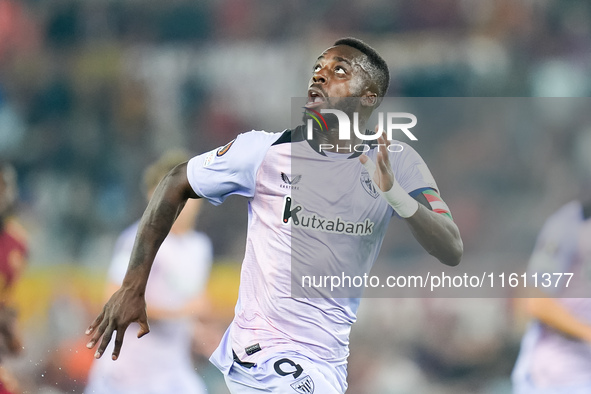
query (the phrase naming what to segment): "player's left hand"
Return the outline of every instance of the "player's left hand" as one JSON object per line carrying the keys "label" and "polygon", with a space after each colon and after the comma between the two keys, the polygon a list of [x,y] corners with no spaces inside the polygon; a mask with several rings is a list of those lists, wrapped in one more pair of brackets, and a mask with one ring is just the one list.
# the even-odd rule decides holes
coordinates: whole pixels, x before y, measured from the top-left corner
{"label": "player's left hand", "polygon": [[[388,150],[390,143],[386,138],[386,134],[382,131],[381,135],[377,140],[378,145],[376,158],[377,164],[374,164],[370,158],[367,155],[363,154],[358,158],[366,168],[371,176],[373,175],[373,181],[384,193],[391,189],[395,181],[394,175],[390,164]],[[378,126],[376,126],[375,131],[378,132]]]}

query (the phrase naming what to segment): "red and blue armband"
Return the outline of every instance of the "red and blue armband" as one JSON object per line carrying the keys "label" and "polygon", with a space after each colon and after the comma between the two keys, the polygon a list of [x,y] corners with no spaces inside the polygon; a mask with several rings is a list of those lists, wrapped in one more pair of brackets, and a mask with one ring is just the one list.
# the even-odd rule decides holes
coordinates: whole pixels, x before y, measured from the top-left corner
{"label": "red and blue armband", "polygon": [[450,210],[446,203],[442,199],[436,190],[429,188],[423,188],[415,191],[410,194],[418,201],[434,212],[441,214],[453,220]]}

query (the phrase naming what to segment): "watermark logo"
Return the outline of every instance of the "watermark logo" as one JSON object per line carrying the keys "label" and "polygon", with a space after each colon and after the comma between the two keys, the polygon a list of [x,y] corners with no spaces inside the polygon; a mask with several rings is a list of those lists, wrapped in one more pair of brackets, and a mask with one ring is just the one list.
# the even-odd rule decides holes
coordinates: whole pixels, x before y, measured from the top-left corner
{"label": "watermark logo", "polygon": [[[413,142],[419,139],[409,130],[417,125],[417,119],[414,114],[405,112],[378,112],[378,132],[372,134],[368,134],[359,130],[359,113],[353,112],[353,123],[345,112],[335,109],[320,109],[320,113],[310,108],[305,108],[305,114],[309,116],[306,123],[307,129],[307,134],[306,138],[309,140],[313,139],[314,122],[317,124],[320,131],[328,131],[328,126],[323,114],[331,114],[336,117],[338,124],[339,141],[351,141],[351,129],[357,138],[363,141],[372,141],[377,140],[384,130],[388,140],[392,140],[395,131],[400,131]],[[364,144],[350,145],[342,146],[330,144],[319,144],[320,151],[336,149],[337,152],[344,150],[359,152],[366,152],[370,149],[368,145]],[[402,152],[403,146],[399,144],[392,144],[388,146],[388,151],[393,152]],[[401,119],[407,120],[400,123]]]}
{"label": "watermark logo", "polygon": [[308,132],[307,139],[311,139],[311,132],[312,124],[311,122],[313,118],[314,119],[318,125],[321,131],[326,130],[324,131],[328,130],[327,122],[326,121],[322,115],[318,111],[312,110],[314,109],[304,107],[305,109],[305,113],[312,118],[312,119],[308,119]]}

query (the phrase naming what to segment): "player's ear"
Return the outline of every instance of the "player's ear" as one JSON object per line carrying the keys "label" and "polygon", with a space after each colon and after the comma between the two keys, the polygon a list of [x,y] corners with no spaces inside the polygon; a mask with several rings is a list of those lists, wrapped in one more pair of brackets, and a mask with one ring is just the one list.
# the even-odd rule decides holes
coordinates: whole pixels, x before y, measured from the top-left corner
{"label": "player's ear", "polygon": [[378,94],[370,90],[367,90],[361,97],[361,102],[362,106],[367,107],[371,107],[375,108],[379,105]]}

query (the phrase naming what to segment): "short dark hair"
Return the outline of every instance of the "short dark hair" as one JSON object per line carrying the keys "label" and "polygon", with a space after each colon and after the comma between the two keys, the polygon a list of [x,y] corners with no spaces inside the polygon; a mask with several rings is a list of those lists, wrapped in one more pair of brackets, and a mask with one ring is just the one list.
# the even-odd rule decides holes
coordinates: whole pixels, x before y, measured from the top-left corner
{"label": "short dark hair", "polygon": [[341,38],[334,43],[335,46],[340,45],[346,45],[355,48],[364,54],[367,58],[369,65],[367,72],[370,74],[370,78],[377,84],[378,90],[377,94],[381,97],[385,96],[389,86],[390,80],[389,70],[387,64],[384,59],[380,56],[376,50],[364,42],[356,38],[350,37],[345,38]]}

